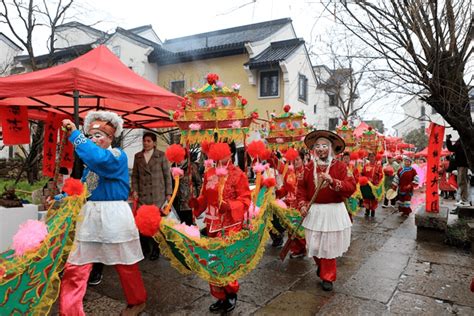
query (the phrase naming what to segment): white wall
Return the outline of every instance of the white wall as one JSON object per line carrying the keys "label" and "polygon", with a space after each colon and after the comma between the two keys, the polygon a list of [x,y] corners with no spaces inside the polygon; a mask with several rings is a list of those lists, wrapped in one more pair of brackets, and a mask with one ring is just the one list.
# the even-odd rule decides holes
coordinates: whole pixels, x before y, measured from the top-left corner
{"label": "white wall", "polygon": [[21,50],[11,44],[8,40],[3,38],[4,37],[0,35],[0,77],[6,76],[10,74],[10,70],[12,65],[13,58],[18,55],[21,51]]}
{"label": "white wall", "polygon": [[151,41],[161,45],[162,43],[162,42],[155,32],[154,33],[153,29],[149,28],[141,32],[135,33],[136,34]]}
{"label": "white wall", "polygon": [[255,57],[263,51],[269,46],[271,42],[276,42],[296,38],[296,36],[290,22],[288,23],[277,32],[273,34],[269,37],[261,41],[249,43],[248,47],[250,48],[249,54],[250,54],[249,58]]}
{"label": "white wall", "polygon": [[100,34],[92,31],[85,28],[79,27],[59,27],[56,32],[56,37],[55,48],[59,49],[62,48],[66,48],[72,46],[87,44],[93,43],[97,41],[101,36]]}
{"label": "white wall", "polygon": [[[304,111],[307,119],[306,121],[310,124],[316,124],[317,120],[316,116],[313,111],[314,105],[316,102],[316,82],[312,70],[312,66],[306,54],[305,47],[302,45],[286,60],[282,68],[283,72],[284,90],[284,104],[290,104],[292,107],[292,112],[298,112],[302,110]],[[306,102],[299,100],[299,74],[305,75],[308,80],[307,93],[307,100]]]}

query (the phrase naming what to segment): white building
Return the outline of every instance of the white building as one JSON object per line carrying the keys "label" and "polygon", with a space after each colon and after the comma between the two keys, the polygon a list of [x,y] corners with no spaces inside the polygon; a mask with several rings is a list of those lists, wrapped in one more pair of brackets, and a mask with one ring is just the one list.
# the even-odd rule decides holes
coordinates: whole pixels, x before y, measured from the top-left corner
{"label": "white building", "polygon": [[[404,119],[393,126],[396,131],[396,136],[401,137],[405,136],[410,132],[417,129],[425,129],[429,127],[430,121],[446,127],[445,134],[451,134],[454,140],[458,138],[458,133],[437,113],[435,109],[422,100],[416,95],[401,105],[405,115]],[[471,87],[470,92],[470,96],[471,118],[474,114],[474,88]]]}

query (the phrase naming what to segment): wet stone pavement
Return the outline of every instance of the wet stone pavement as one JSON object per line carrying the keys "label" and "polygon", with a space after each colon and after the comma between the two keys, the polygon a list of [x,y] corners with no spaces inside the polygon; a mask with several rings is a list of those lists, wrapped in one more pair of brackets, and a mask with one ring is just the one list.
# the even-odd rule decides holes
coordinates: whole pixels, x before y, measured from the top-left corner
{"label": "wet stone pavement", "polygon": [[[474,294],[468,290],[474,271],[474,258],[471,253],[439,243],[416,241],[416,231],[413,214],[406,218],[401,217],[393,208],[378,208],[375,218],[365,218],[362,212],[355,218],[350,249],[343,257],[338,259],[337,279],[332,292],[324,292],[321,288],[313,260],[309,258],[288,259],[282,264],[278,258],[279,250],[268,245],[265,254],[257,268],[241,280],[241,286],[238,296],[238,304],[232,315],[427,315],[474,315]],[[193,275],[182,275],[174,269],[166,258],[161,257],[156,261],[143,260],[140,264],[149,297],[146,310],[142,315],[209,315],[208,306],[215,301],[209,294],[207,283]],[[88,315],[119,315],[125,305],[121,287],[116,272],[110,267],[105,269],[103,282],[98,286],[89,288],[85,300],[85,310]]]}

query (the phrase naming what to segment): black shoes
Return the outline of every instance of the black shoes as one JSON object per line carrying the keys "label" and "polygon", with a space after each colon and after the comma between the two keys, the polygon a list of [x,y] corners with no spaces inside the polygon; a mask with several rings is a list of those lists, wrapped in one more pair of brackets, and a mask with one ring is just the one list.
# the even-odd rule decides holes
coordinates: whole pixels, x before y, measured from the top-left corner
{"label": "black shoes", "polygon": [[211,304],[209,308],[210,312],[215,313],[219,313],[223,312],[226,313],[230,312],[235,309],[237,300],[237,295],[235,294],[228,294],[226,299],[224,300],[219,300],[212,304]]}
{"label": "black shoes", "polygon": [[332,291],[333,289],[333,283],[331,282],[326,281],[322,281],[322,289],[325,291]]}
{"label": "black shoes", "polygon": [[370,210],[366,209],[365,212],[365,217],[368,217],[370,214]]}
{"label": "black shoes", "polygon": [[222,311],[224,304],[225,301],[223,300],[219,300],[212,304],[211,304],[209,308],[210,312],[214,313],[218,313]]}
{"label": "black shoes", "polygon": [[370,216],[373,217],[375,216],[375,210],[371,210],[370,212]]}
{"label": "black shoes", "polygon": [[273,238],[272,247],[277,248],[281,248],[283,245],[283,236],[279,235],[278,235],[274,237]]}
{"label": "black shoes", "polygon": [[100,284],[102,280],[102,273],[96,272],[93,270],[90,275],[88,281],[88,285],[95,286]]}
{"label": "black shoes", "polygon": [[154,261],[158,259],[159,259],[160,255],[160,250],[157,245],[156,248],[154,247],[149,257],[150,262],[151,261]]}

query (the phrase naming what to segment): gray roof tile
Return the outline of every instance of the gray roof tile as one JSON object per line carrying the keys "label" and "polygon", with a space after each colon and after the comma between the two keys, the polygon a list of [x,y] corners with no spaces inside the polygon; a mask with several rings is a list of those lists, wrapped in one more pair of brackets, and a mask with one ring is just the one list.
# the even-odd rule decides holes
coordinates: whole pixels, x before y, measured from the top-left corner
{"label": "gray roof tile", "polygon": [[294,39],[287,40],[276,42],[272,42],[270,46],[254,58],[251,58],[249,62],[245,64],[251,69],[265,67],[272,65],[284,60],[290,56],[296,49],[305,43],[303,39],[296,38]]}

